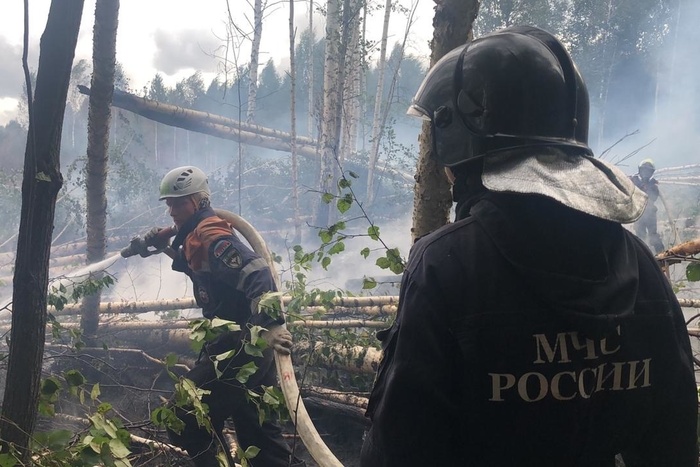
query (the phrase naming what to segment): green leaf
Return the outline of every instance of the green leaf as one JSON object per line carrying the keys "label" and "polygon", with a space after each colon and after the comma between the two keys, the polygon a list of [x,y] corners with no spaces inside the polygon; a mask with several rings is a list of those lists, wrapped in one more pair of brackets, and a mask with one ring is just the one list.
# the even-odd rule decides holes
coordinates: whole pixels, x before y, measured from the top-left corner
{"label": "green leaf", "polygon": [[236,378],[240,383],[245,384],[248,380],[258,369],[257,365],[253,362],[248,362],[240,368],[237,374],[236,373]]}
{"label": "green leaf", "polygon": [[167,367],[171,367],[175,365],[177,363],[178,359],[178,358],[177,354],[173,353],[168,353],[170,354],[167,354],[165,359],[165,363]]}
{"label": "green leaf", "polygon": [[376,287],[377,283],[375,279],[374,278],[370,278],[364,277],[363,282],[362,289],[372,289]]}
{"label": "green leaf", "polygon": [[244,346],[244,352],[248,355],[255,357],[263,357],[263,353],[261,348],[257,346],[249,343],[245,343]]}
{"label": "green leaf", "polygon": [[76,387],[81,385],[85,383],[86,381],[85,377],[77,370],[69,370],[64,373],[64,377],[66,381],[69,386]]}
{"label": "green leaf", "polygon": [[381,257],[376,260],[375,264],[382,269],[387,269],[390,267],[390,263],[388,259],[385,257]]}
{"label": "green leaf", "polygon": [[367,247],[366,247],[362,249],[360,253],[365,259],[369,256],[370,252],[370,249]]}
{"label": "green leaf", "polygon": [[235,350],[231,350],[215,355],[214,360],[218,362],[226,360],[231,358],[236,355],[237,351],[237,350],[233,349]]}
{"label": "green leaf", "polygon": [[112,439],[109,443],[109,447],[113,455],[118,458],[125,458],[131,453],[129,449],[123,444],[121,440],[117,439]]}
{"label": "green leaf", "polygon": [[359,178],[359,175],[352,171],[348,171],[349,176],[356,179]]}
{"label": "green leaf", "polygon": [[60,382],[52,377],[50,377],[43,380],[41,388],[41,393],[48,396],[56,394],[60,389]]}
{"label": "green leaf", "polygon": [[338,199],[337,204],[337,209],[338,209],[340,213],[344,213],[348,211],[352,205],[352,195],[348,194],[342,198]]}
{"label": "green leaf", "polygon": [[333,199],[334,197],[335,196],[329,193],[324,193],[322,196],[322,200],[325,204],[329,204]]}
{"label": "green leaf", "polygon": [[686,268],[686,277],[689,282],[696,282],[700,281],[700,263],[689,263]]}
{"label": "green leaf", "polygon": [[236,322],[219,318],[213,318],[211,321],[211,328],[224,328],[228,330],[233,332],[240,331],[240,326]]}
{"label": "green leaf", "polygon": [[350,181],[343,177],[339,179],[338,184],[339,188],[343,189],[351,186],[351,181]]}
{"label": "green leaf", "polygon": [[331,262],[331,258],[327,256],[326,256],[322,258],[321,264],[324,270],[328,270],[327,269]]}
{"label": "green leaf", "polygon": [[0,454],[0,467],[14,467],[18,465],[21,465],[17,459],[11,454],[7,453],[2,453],[4,454]]}
{"label": "green leaf", "polygon": [[369,226],[367,233],[372,240],[378,240],[380,235],[380,230],[378,226]]}
{"label": "green leaf", "polygon": [[344,243],[340,241],[336,243],[329,249],[328,254],[331,255],[340,253],[344,251],[345,249],[345,245]]}
{"label": "green leaf", "polygon": [[97,412],[100,414],[105,414],[111,410],[112,409],[112,405],[108,402],[104,402],[99,404],[97,408]]}
{"label": "green leaf", "polygon": [[326,230],[321,230],[318,234],[321,239],[323,243],[330,243],[332,240],[332,235],[330,231]]}
{"label": "green leaf", "polygon": [[259,448],[255,446],[249,446],[245,451],[245,457],[248,459],[256,457],[260,451],[260,448]]}

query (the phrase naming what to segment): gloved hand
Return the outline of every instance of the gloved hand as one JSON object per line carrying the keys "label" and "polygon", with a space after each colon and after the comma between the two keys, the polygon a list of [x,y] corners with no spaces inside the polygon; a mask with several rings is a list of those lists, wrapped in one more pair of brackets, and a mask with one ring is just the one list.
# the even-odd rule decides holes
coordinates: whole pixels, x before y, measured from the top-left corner
{"label": "gloved hand", "polygon": [[144,236],[144,240],[147,246],[152,246],[156,249],[161,250],[169,246],[170,246],[170,238],[168,237],[162,238],[157,235],[164,229],[159,227],[154,227]]}
{"label": "gloved hand", "polygon": [[267,330],[261,332],[260,335],[266,341],[268,346],[283,355],[291,355],[292,340],[292,336],[288,330],[279,324],[275,324],[270,326],[269,326]]}

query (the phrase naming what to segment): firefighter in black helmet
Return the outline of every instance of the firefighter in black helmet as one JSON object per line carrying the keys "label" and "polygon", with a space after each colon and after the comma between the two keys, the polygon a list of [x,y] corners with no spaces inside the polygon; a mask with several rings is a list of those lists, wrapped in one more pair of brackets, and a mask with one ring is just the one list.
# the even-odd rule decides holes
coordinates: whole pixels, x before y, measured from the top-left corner
{"label": "firefighter in black helmet", "polygon": [[642,215],[634,225],[635,233],[642,239],[648,242],[650,246],[657,253],[664,251],[664,246],[660,236],[657,230],[657,208],[655,203],[659,196],[658,181],[653,176],[656,169],[652,159],[645,159],[638,165],[638,173],[631,177],[632,182],[640,189],[647,194],[648,200],[647,205]]}
{"label": "firefighter in black helmet", "polygon": [[628,465],[696,467],[697,398],[691,351],[683,316],[673,292],[645,245],[620,225],[638,219],[647,199],[621,171],[595,158],[587,144],[588,98],[584,82],[562,43],[542,29],[523,26],[496,31],[450,52],[430,69],[409,111],[431,121],[434,157],[444,166],[452,180],[457,220],[415,242],[402,281],[397,319],[391,328],[378,334],[384,351],[366,412],[373,423],[363,442],[360,466],[612,466],[620,454]]}

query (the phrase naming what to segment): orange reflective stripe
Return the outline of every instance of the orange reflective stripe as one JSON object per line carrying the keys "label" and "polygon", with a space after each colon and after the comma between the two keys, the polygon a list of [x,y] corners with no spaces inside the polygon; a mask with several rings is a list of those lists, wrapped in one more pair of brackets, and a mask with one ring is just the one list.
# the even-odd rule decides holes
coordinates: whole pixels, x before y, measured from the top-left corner
{"label": "orange reflective stripe", "polygon": [[221,237],[235,235],[229,223],[222,219],[216,216],[212,216],[201,221],[195,229],[186,238],[184,245],[185,254],[189,267],[194,271],[201,271],[204,264],[208,264],[208,249],[212,242]]}

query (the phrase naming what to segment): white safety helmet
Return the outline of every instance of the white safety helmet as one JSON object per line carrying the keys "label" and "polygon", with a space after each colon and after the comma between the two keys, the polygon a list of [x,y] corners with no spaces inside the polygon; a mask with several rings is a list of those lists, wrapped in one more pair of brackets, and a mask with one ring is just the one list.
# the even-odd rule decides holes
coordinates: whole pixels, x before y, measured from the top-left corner
{"label": "white safety helmet", "polygon": [[170,198],[177,198],[192,195],[200,192],[205,193],[207,198],[211,195],[208,184],[207,177],[201,169],[193,166],[184,166],[172,170],[165,175],[162,180],[160,186],[160,200],[164,200]]}

